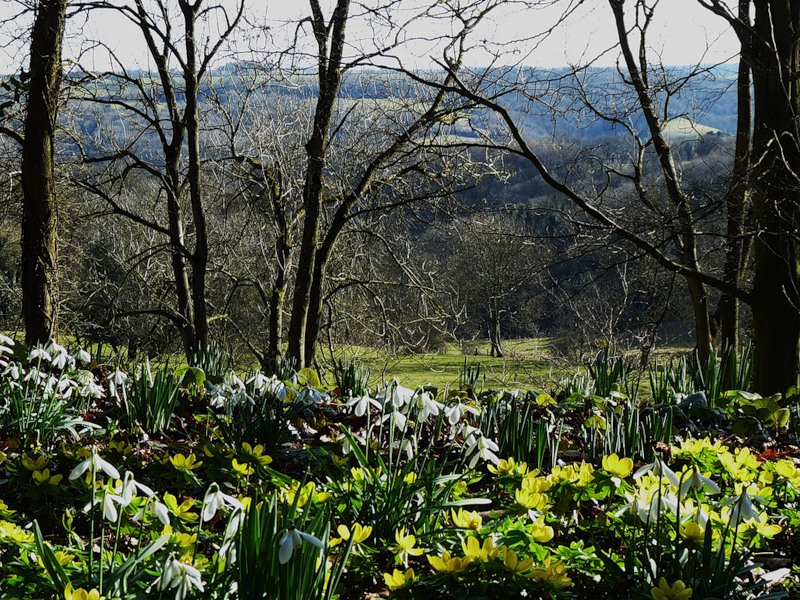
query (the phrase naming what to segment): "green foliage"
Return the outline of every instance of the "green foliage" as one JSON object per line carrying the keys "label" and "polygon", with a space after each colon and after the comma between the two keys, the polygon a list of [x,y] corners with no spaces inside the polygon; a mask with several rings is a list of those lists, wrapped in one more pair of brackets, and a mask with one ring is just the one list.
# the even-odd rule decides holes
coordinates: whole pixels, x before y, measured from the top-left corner
{"label": "green foliage", "polygon": [[129,424],[138,426],[146,433],[154,433],[162,431],[167,428],[178,404],[181,385],[181,380],[185,377],[187,372],[178,377],[166,366],[153,373],[149,361],[143,364],[138,372],[132,372],[129,377],[129,382],[124,399],[124,405]]}
{"label": "green foliage", "polygon": [[337,360],[334,357],[333,364],[333,369],[334,379],[341,396],[345,398],[349,396],[357,397],[368,393],[369,389],[369,384],[370,370],[354,360],[347,360],[343,359]]}

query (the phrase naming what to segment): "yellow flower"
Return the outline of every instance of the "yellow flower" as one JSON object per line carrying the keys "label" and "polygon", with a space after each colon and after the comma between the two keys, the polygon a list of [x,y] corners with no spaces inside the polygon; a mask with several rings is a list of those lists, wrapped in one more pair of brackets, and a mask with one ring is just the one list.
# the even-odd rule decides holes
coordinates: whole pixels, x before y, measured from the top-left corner
{"label": "yellow flower", "polygon": [[396,590],[404,587],[414,580],[415,574],[411,567],[404,572],[403,572],[395,568],[392,574],[386,573],[383,574],[385,583],[390,590]]}
{"label": "yellow flower", "polygon": [[104,600],[105,597],[100,595],[99,591],[95,589],[88,591],[82,588],[78,588],[77,590],[73,590],[72,584],[70,581],[65,589],[64,594],[65,600]]}
{"label": "yellow flower", "polygon": [[705,528],[698,523],[693,521],[680,525],[680,534],[683,538],[696,543],[701,544],[704,542],[705,536]]}
{"label": "yellow flower", "polygon": [[198,518],[198,514],[190,511],[195,505],[195,501],[191,499],[188,499],[179,504],[176,497],[168,492],[163,493],[164,505],[174,514],[180,519],[186,521],[194,521]]}
{"label": "yellow flower", "polygon": [[489,537],[481,544],[476,536],[471,536],[465,540],[462,540],[462,548],[466,557],[472,559],[476,559],[482,562],[486,562],[497,557],[501,549],[494,547],[493,539]]}
{"label": "yellow flower", "polygon": [[178,544],[180,546],[186,548],[193,546],[197,539],[197,533],[189,534],[178,532],[174,532],[172,527],[169,525],[164,525],[161,534],[162,535],[170,534],[170,543]]}
{"label": "yellow flower", "polygon": [[7,538],[13,541],[21,544],[28,543],[32,543],[34,540],[34,533],[25,530],[14,524],[7,521],[0,521],[0,539]]}
{"label": "yellow flower", "polygon": [[554,466],[548,478],[552,483],[569,482],[576,480],[576,473],[572,464],[564,466]]}
{"label": "yellow flower", "polygon": [[240,463],[236,458],[232,458],[232,466],[234,471],[244,476],[251,476],[254,472],[254,468],[245,462],[246,463]]}
{"label": "yellow flower", "polygon": [[262,467],[265,467],[272,463],[272,458],[268,455],[263,454],[264,450],[263,445],[259,444],[254,447],[247,442],[243,442],[241,451],[249,462],[253,462]]}
{"label": "yellow flower", "polygon": [[546,543],[553,539],[554,535],[554,532],[553,528],[547,525],[544,520],[544,516],[542,515],[535,519],[529,529],[531,535],[536,542],[541,543]]}
{"label": "yellow flower", "polygon": [[538,476],[538,470],[535,470],[525,475],[521,483],[521,487],[529,492],[543,493],[550,489],[554,484],[554,482],[545,477]]}
{"label": "yellow flower", "polygon": [[43,471],[35,470],[32,475],[36,485],[42,485],[46,484],[55,486],[62,480],[63,476],[60,474],[56,474],[51,476],[49,469],[45,468]]}
{"label": "yellow flower", "polygon": [[529,571],[533,565],[533,558],[528,558],[523,560],[519,560],[518,555],[514,552],[510,550],[506,550],[503,559],[505,567],[513,573],[519,574],[523,574]]}
{"label": "yellow flower", "polygon": [[546,509],[548,505],[548,497],[544,494],[529,491],[523,488],[515,490],[515,498],[518,504],[527,509],[541,511]]}
{"label": "yellow flower", "polygon": [[765,538],[770,539],[782,531],[781,526],[768,523],[768,517],[766,513],[761,513],[757,519],[749,519],[740,525],[741,531],[746,531],[751,528],[755,529],[758,534]]}
{"label": "yellow flower", "polygon": [[479,530],[482,526],[482,517],[475,511],[468,511],[461,508],[456,512],[455,510],[451,508],[451,514],[454,525],[460,528],[474,530]]}
{"label": "yellow flower", "polygon": [[395,531],[395,536],[396,544],[393,548],[396,555],[396,562],[401,563],[399,562],[407,563],[409,556],[418,556],[423,554],[423,550],[415,547],[416,545],[416,537],[411,534],[406,534],[406,528],[402,528]]}
{"label": "yellow flower", "polygon": [[416,472],[412,471],[405,476],[403,480],[405,484],[410,485],[411,485],[417,481],[417,476]]}
{"label": "yellow flower", "polygon": [[30,471],[41,470],[48,463],[44,456],[38,455],[35,461],[30,458],[26,455],[23,455],[21,460],[22,464],[26,469]]}
{"label": "yellow flower", "polygon": [[579,487],[585,487],[595,479],[593,474],[594,470],[593,466],[589,463],[582,461],[578,471],[577,472],[577,481],[574,482]]}
{"label": "yellow flower", "polygon": [[458,557],[451,557],[448,551],[444,551],[441,556],[426,555],[426,557],[431,566],[438,572],[449,573],[455,573],[463,571],[473,560],[469,557],[460,558]]}
{"label": "yellow flower", "polygon": [[[55,558],[61,566],[66,566],[74,560],[74,555],[66,553],[60,550],[56,550],[54,553]],[[41,568],[45,568],[41,557],[37,557],[37,561]]]}
{"label": "yellow flower", "polygon": [[181,472],[190,472],[200,467],[203,463],[202,461],[198,461],[194,453],[190,453],[187,457],[180,453],[173,456],[170,456],[168,460],[173,466],[177,470]]}
{"label": "yellow flower", "polygon": [[8,505],[2,500],[0,500],[0,515],[10,515],[16,512],[15,510],[9,509]]}
{"label": "yellow flower", "polygon": [[800,476],[800,471],[791,459],[782,459],[774,464],[775,473],[784,478],[790,480],[794,479]]}
{"label": "yellow flower", "polygon": [[606,456],[604,456],[602,460],[602,465],[604,470],[613,476],[623,479],[629,476],[633,469],[634,464],[632,458],[619,458],[616,453]]}
{"label": "yellow flower", "polygon": [[492,473],[499,476],[505,476],[524,475],[527,470],[527,463],[524,462],[517,464],[512,456],[507,459],[501,459],[496,467],[491,464],[487,465],[488,470]]}
{"label": "yellow flower", "polygon": [[687,588],[681,579],[676,581],[670,586],[667,582],[665,578],[661,576],[658,587],[653,587],[651,593],[654,600],[688,600],[692,595],[692,588]]}
{"label": "yellow flower", "polygon": [[[366,540],[371,534],[372,530],[371,526],[362,527],[360,523],[355,523],[353,527],[353,545],[355,546]],[[331,538],[329,544],[332,547],[349,540],[351,536],[351,532],[347,525],[342,524],[338,526],[337,531],[340,537],[338,538]]]}
{"label": "yellow flower", "polygon": [[562,587],[568,587],[572,585],[572,580],[568,577],[566,565],[560,561],[553,562],[549,554],[544,558],[542,566],[533,570],[528,576],[532,579],[545,583]]}

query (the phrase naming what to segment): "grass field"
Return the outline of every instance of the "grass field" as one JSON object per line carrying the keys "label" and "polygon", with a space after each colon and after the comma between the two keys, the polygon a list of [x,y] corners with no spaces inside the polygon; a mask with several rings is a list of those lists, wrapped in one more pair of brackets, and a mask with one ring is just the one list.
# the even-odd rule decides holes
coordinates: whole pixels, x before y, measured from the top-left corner
{"label": "grass field", "polygon": [[[548,339],[510,340],[504,344],[504,358],[489,357],[490,343],[479,341],[466,343],[460,347],[454,344],[448,345],[442,352],[431,354],[392,354],[372,348],[346,346],[336,352],[336,360],[353,361],[368,369],[370,386],[380,385],[394,378],[398,379],[402,385],[413,388],[425,385],[433,386],[439,389],[459,389],[466,369],[479,370],[477,389],[500,388],[520,388],[544,391],[558,387],[558,382],[575,372],[576,366],[550,355]],[[320,361],[325,379],[332,383],[331,361],[329,355]]]}

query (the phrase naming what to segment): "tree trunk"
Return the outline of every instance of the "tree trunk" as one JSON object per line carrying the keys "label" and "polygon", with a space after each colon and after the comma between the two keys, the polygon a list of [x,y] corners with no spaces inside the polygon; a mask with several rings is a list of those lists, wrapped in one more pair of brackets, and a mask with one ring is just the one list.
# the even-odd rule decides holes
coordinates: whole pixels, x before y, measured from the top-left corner
{"label": "tree trunk", "polygon": [[61,78],[61,50],[66,18],[66,0],[40,0],[31,36],[30,79],[22,154],[23,215],[22,220],[22,281],[23,313],[25,324],[25,339],[27,344],[43,343],[56,336],[58,306],[57,265],[57,215],[55,181],[54,134],[58,112],[58,101]]}
{"label": "tree trunk", "polygon": [[206,280],[208,260],[208,250],[207,227],[203,204],[201,181],[200,128],[199,124],[197,51],[195,45],[195,24],[200,2],[190,4],[182,0],[180,4],[183,13],[186,33],[186,64],[184,74],[185,87],[186,85],[184,120],[186,128],[188,151],[188,175],[189,193],[195,238],[194,248],[191,258],[191,302],[193,310],[193,324],[194,336],[192,354],[186,359],[192,361],[197,351],[208,344],[208,322],[206,300]]}
{"label": "tree trunk", "polygon": [[499,299],[497,298],[490,299],[489,314],[489,330],[491,347],[490,356],[501,358],[504,356],[501,346],[501,333],[500,312]]}
{"label": "tree trunk", "polygon": [[753,151],[759,162],[753,177],[754,208],[757,234],[754,246],[755,275],[752,289],[754,325],[754,387],[761,395],[782,392],[797,382],[800,333],[800,295],[797,290],[800,279],[800,256],[798,252],[798,228],[800,224],[800,201],[797,176],[800,171],[800,154],[797,116],[800,112],[800,70],[796,32],[800,30],[800,0],[781,2],[755,2],[755,39],[752,48],[754,115]]}
{"label": "tree trunk", "polygon": [[305,211],[303,229],[288,337],[288,355],[295,361],[298,368],[311,365],[307,361],[309,355],[313,356],[314,348],[306,349],[307,330],[316,270],[316,258],[322,209],[323,177],[331,119],[341,83],[341,67],[350,0],[337,0],[330,24],[326,24],[318,0],[310,0],[312,12],[312,24],[318,49],[318,64],[319,94],[315,110],[312,134],[305,147],[308,158],[303,189],[303,204]]}
{"label": "tree trunk", "polygon": [[[744,239],[745,206],[749,192],[749,176],[752,134],[751,85],[751,71],[743,48],[739,61],[737,84],[737,133],[733,168],[730,185],[725,199],[727,215],[726,240],[726,252],[724,266],[724,280],[741,287],[749,248]],[[739,335],[740,301],[731,294],[722,294],[715,316],[719,327],[719,341],[722,348],[734,353],[738,353],[740,344]],[[749,19],[750,0],[739,0],[738,17],[743,21]],[[732,373],[726,372],[726,378],[722,385],[728,390],[733,384]]]}

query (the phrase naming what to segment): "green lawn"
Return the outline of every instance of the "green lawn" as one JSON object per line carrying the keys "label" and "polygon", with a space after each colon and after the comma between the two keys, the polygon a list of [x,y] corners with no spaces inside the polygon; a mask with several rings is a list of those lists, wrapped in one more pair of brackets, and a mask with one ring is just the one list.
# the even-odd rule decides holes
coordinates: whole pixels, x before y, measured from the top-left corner
{"label": "green lawn", "polygon": [[[501,388],[515,388],[548,390],[556,386],[558,382],[574,371],[575,367],[551,356],[547,339],[523,339],[504,342],[504,358],[489,357],[489,343],[484,341],[467,342],[460,347],[454,344],[448,345],[444,351],[431,354],[393,354],[372,348],[345,346],[337,351],[337,360],[353,360],[370,370],[370,386],[377,386],[396,377],[403,386],[414,388],[425,385],[435,386],[441,390],[445,388],[458,389],[465,368],[479,369],[478,389]],[[325,377],[332,385],[333,379],[329,357],[320,362],[326,370]]]}

